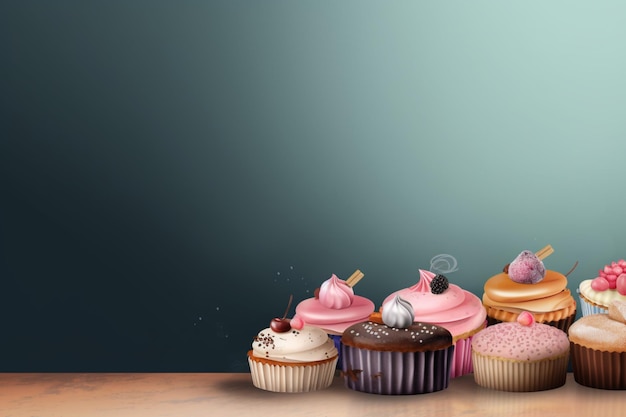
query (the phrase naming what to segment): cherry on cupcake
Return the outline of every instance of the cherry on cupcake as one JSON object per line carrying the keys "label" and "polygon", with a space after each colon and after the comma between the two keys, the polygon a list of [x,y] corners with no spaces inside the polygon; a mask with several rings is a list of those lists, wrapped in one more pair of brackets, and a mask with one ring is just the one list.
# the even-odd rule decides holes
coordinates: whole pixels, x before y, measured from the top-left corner
{"label": "cherry on cupcake", "polygon": [[277,317],[272,319],[270,323],[270,328],[274,331],[278,333],[284,333],[289,331],[292,327],[290,323],[291,320],[286,318],[288,312],[292,302],[293,296],[294,295],[290,295],[290,297],[287,308],[282,318]]}

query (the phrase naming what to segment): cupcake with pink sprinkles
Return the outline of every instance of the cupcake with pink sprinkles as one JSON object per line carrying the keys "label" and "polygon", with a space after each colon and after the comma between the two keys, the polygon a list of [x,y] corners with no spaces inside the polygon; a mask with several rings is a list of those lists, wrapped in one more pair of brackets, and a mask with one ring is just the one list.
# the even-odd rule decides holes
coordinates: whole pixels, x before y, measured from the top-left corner
{"label": "cupcake with pink sprinkles", "polygon": [[594,314],[604,314],[608,313],[608,307],[613,301],[626,302],[626,260],[622,259],[620,260],[611,262],[598,271],[598,275],[592,279],[583,280],[578,287],[578,291],[579,299],[583,316]]}
{"label": "cupcake with pink sprinkles", "polygon": [[472,341],[472,355],[474,367],[474,378],[477,384],[483,387],[501,391],[522,392],[540,391],[557,388],[565,384],[568,366],[570,345],[567,334],[563,331],[552,326],[535,322],[534,315],[525,311],[519,314],[516,322],[505,322],[489,326],[475,335]]}

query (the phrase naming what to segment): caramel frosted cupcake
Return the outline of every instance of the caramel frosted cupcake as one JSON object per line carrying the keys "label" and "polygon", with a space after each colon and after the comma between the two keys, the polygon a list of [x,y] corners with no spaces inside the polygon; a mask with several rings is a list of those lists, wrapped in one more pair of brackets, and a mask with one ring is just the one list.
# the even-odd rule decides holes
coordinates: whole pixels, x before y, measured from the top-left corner
{"label": "caramel frosted cupcake", "polygon": [[569,342],[566,333],[555,327],[535,322],[532,314],[523,311],[514,322],[501,323],[488,327],[475,335],[472,344],[472,351],[474,367],[474,377],[477,384],[486,388],[504,391],[525,392],[547,390],[565,385],[569,356]]}
{"label": "caramel frosted cupcake", "polygon": [[608,314],[594,314],[581,317],[569,328],[569,339],[571,343],[572,363],[575,381],[579,384],[593,388],[612,390],[626,390],[626,301],[614,300],[608,305]]}
{"label": "caramel frosted cupcake", "polygon": [[553,248],[549,245],[535,254],[527,250],[522,252],[500,273],[488,279],[484,286],[483,303],[487,312],[488,325],[492,325],[501,322],[513,322],[522,311],[530,311],[537,322],[554,326],[566,332],[576,316],[576,302],[567,286],[567,276],[555,271],[546,269],[542,260],[553,252]]}
{"label": "caramel frosted cupcake", "polygon": [[307,392],[326,388],[332,384],[338,357],[338,352],[333,342],[322,329],[306,324],[300,319],[295,318],[292,320],[284,318],[271,319],[270,327],[264,329],[259,332],[252,343],[252,349],[248,351],[248,359],[253,385],[258,388],[269,391],[280,392]]}
{"label": "caramel frosted cupcake", "polygon": [[383,306],[382,323],[367,321],[350,326],[342,336],[343,367],[342,372],[347,388],[367,393],[393,395],[430,393],[448,388],[453,351],[452,336],[448,330],[431,323],[413,321],[413,308],[410,303],[398,296]]}

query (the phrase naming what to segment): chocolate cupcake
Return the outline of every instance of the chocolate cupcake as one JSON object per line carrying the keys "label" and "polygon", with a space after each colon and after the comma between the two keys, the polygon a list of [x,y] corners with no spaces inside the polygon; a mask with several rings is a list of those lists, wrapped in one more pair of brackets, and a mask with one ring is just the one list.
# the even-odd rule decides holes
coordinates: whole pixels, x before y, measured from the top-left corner
{"label": "chocolate cupcake", "polygon": [[383,306],[382,322],[366,321],[351,326],[342,334],[342,350],[343,360],[342,373],[347,387],[354,390],[373,394],[400,395],[429,393],[442,390],[448,387],[451,370],[451,363],[454,350],[452,335],[444,328],[431,323],[414,322],[413,308],[409,302],[397,296]]}

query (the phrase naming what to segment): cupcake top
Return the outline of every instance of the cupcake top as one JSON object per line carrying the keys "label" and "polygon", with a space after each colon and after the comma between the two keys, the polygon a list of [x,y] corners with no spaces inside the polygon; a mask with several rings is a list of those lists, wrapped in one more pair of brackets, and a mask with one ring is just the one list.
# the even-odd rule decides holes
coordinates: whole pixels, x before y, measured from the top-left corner
{"label": "cupcake top", "polygon": [[622,260],[611,262],[598,271],[598,276],[593,279],[588,279],[581,282],[578,289],[580,294],[585,298],[595,304],[606,307],[610,305],[613,300],[626,301],[626,260]]}
{"label": "cupcake top", "polygon": [[595,314],[582,317],[573,323],[570,327],[568,332],[570,341],[577,344],[596,350],[612,352],[626,352],[626,302],[618,300],[613,300],[608,307],[608,314]]}
{"label": "cupcake top", "polygon": [[271,328],[267,328],[260,331],[252,343],[253,356],[272,360],[280,362],[313,362],[323,360],[337,356],[338,352],[333,342],[328,336],[325,331],[317,327],[305,324],[299,329],[292,327],[285,331],[278,331]]}
{"label": "cupcake top", "polygon": [[303,300],[296,307],[296,315],[309,324],[320,327],[328,333],[340,335],[345,329],[351,325],[367,319],[375,308],[374,303],[369,299],[354,294],[353,286],[356,277],[356,282],[364,275],[358,270],[346,281],[340,279],[333,273],[329,279],[322,283],[315,297]]}
{"label": "cupcake top", "polygon": [[523,311],[515,322],[505,322],[490,326],[477,333],[472,340],[472,349],[478,354],[506,359],[521,361],[532,361],[555,357],[569,352],[569,341],[566,333],[559,329],[552,326],[535,322],[531,313]]}
{"label": "cupcake top", "polygon": [[[567,280],[566,276],[556,271],[545,269],[540,256],[525,249],[511,263],[504,267],[504,271],[488,279],[484,286],[483,303],[488,306],[519,313],[523,311],[529,311],[537,313],[546,313],[566,308],[572,305],[573,299],[570,291],[567,287]],[[544,257],[553,252],[552,247],[548,246],[537,253]]]}
{"label": "cupcake top", "polygon": [[446,348],[452,346],[452,334],[444,328],[431,323],[413,321],[413,307],[408,301],[397,296],[384,304],[383,317],[384,323],[378,323],[371,321],[367,321],[355,324],[347,328],[343,334],[341,340],[343,344],[353,347],[377,351],[414,352],[432,351]]}
{"label": "cupcake top", "polygon": [[420,280],[413,286],[393,292],[384,299],[381,311],[384,315],[384,304],[398,296],[410,302],[414,311],[414,320],[431,323],[444,327],[454,336],[469,332],[481,326],[486,321],[486,311],[480,299],[475,295],[453,284],[449,283],[447,278],[443,275],[419,269]]}

